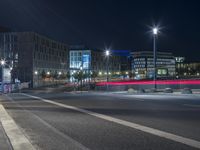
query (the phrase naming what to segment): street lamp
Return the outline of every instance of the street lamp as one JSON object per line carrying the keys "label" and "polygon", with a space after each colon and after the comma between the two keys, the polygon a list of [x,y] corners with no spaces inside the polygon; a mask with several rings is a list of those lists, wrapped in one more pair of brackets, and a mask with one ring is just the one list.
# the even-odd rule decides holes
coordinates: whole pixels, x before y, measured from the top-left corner
{"label": "street lamp", "polygon": [[38,88],[39,84],[39,80],[38,71],[35,71],[34,73],[37,78],[37,83],[36,81],[37,85],[36,85]]}
{"label": "street lamp", "polygon": [[156,89],[157,88],[156,81],[157,77],[156,66],[157,57],[156,44],[156,40],[158,32],[158,28],[156,27],[154,27],[153,30],[153,46],[154,60],[154,88]]}
{"label": "street lamp", "polygon": [[109,61],[110,51],[108,50],[106,50],[106,54],[105,52],[107,60],[107,64],[106,68],[107,66],[106,70],[106,74],[107,80],[106,79],[107,83],[107,90],[108,92],[108,88],[109,74]]}
{"label": "street lamp", "polygon": [[1,62],[1,66],[4,66],[5,64],[5,60],[1,60],[0,64]]}
{"label": "street lamp", "polygon": [[82,84],[83,74],[83,68],[84,67],[80,66],[80,72],[79,72],[81,80],[81,92],[82,94],[82,90],[83,82]]}
{"label": "street lamp", "polygon": [[106,50],[106,56],[109,56],[110,55],[110,51],[108,50]]}
{"label": "street lamp", "polygon": [[4,67],[5,63],[6,63],[4,59],[3,58],[0,62],[2,71],[1,73],[2,77],[2,84],[1,82],[2,94],[4,91],[4,83],[3,79],[4,75]]}
{"label": "street lamp", "polygon": [[108,50],[106,50],[107,63],[106,73],[107,77],[107,83],[109,79],[108,75],[109,67],[108,68],[109,64],[109,59],[110,51]]}
{"label": "street lamp", "polygon": [[158,31],[158,28],[154,27],[156,28],[153,28],[153,34],[156,35],[157,35]]}

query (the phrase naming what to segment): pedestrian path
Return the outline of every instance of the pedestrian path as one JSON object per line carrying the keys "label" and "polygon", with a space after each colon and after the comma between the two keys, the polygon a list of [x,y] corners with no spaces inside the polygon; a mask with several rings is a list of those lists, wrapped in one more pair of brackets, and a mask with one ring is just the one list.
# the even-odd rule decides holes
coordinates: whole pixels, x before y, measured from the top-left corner
{"label": "pedestrian path", "polygon": [[9,115],[3,106],[3,105],[0,104],[0,150],[35,150],[35,149],[27,138],[22,132],[19,128],[17,124],[15,122]]}
{"label": "pedestrian path", "polygon": [[12,150],[12,147],[8,138],[2,126],[1,120],[0,122],[0,150]]}

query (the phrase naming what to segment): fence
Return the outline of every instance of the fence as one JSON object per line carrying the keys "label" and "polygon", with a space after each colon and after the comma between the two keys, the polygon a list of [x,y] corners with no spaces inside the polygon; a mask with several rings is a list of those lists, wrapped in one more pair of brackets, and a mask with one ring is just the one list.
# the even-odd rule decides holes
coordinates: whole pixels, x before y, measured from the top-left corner
{"label": "fence", "polygon": [[29,82],[26,82],[22,83],[15,83],[17,84],[4,83],[2,87],[2,83],[0,87],[0,92],[3,93],[8,93],[20,91],[20,90],[29,88],[29,84],[31,84]]}

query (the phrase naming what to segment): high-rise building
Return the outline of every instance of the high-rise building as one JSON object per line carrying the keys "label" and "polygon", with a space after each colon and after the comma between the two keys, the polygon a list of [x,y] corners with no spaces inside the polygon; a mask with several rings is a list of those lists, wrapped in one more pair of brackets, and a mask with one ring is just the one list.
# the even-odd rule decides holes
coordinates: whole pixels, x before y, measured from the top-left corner
{"label": "high-rise building", "polygon": [[[0,58],[6,60],[6,66],[12,68],[11,72],[13,83],[16,79],[22,82],[30,82],[32,87],[43,86],[49,84],[54,84],[50,77],[54,76],[59,73],[60,74],[66,74],[68,67],[68,46],[65,44],[56,41],[44,36],[38,34],[33,32],[5,32],[0,34]],[[49,79],[44,79],[46,73]]]}

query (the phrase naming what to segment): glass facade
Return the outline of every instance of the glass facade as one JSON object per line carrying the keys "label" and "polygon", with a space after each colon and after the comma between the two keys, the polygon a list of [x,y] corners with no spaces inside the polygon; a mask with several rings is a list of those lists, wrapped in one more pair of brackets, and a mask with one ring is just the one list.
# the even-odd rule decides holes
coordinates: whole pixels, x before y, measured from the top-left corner
{"label": "glass facade", "polygon": [[81,68],[81,67],[85,70],[90,70],[91,62],[91,51],[89,50],[71,50],[70,53],[70,69],[75,70],[77,70]]}

